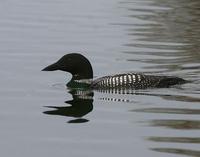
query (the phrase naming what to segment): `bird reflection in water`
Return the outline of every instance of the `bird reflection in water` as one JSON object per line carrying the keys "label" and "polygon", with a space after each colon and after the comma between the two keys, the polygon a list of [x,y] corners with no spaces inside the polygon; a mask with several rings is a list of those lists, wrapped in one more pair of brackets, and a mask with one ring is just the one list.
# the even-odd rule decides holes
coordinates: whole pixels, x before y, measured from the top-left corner
{"label": "bird reflection in water", "polygon": [[48,111],[43,112],[44,114],[53,115],[57,115],[69,117],[73,117],[76,118],[69,121],[67,122],[70,123],[84,123],[89,121],[88,119],[82,118],[86,115],[93,110],[93,91],[87,90],[83,90],[73,89],[68,92],[71,94],[72,94],[73,99],[68,101],[65,101],[66,104],[70,104],[66,106],[45,106],[45,107],[53,109]]}
{"label": "bird reflection in water", "polygon": [[[76,89],[69,89],[69,93],[72,95],[73,99],[64,102],[68,105],[66,106],[44,106],[50,109],[52,109],[44,112],[43,111],[44,114],[53,115],[57,115],[69,117],[73,117],[76,118],[67,122],[70,123],[84,123],[89,121],[88,119],[82,118],[86,115],[93,110],[93,98],[94,94],[93,90],[88,90],[90,89],[84,90],[78,89],[74,88]],[[180,98],[173,95],[158,94],[149,94],[148,92],[142,91],[144,92],[132,90],[116,89],[115,90],[111,89],[109,90],[105,90],[97,91],[101,93],[112,94],[105,97],[104,96],[99,98],[99,100],[106,101],[110,101],[128,103],[134,103],[135,101],[125,98],[115,97],[113,96],[126,95],[137,95],[154,96],[158,96],[164,99],[170,98],[177,99],[177,101],[182,101],[179,99]],[[137,109],[139,110],[134,110],[132,111],[151,112],[157,112],[161,113],[162,111],[163,110],[155,109]],[[166,112],[170,112],[166,108],[164,111]],[[177,111],[174,108],[171,112],[173,112]]]}

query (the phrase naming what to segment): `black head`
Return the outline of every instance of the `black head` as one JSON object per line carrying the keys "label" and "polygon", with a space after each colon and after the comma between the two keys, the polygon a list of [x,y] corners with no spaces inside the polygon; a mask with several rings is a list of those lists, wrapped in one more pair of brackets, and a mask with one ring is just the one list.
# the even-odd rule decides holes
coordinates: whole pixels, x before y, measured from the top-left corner
{"label": "black head", "polygon": [[72,74],[72,79],[77,80],[84,79],[88,79],[93,78],[93,72],[92,67],[88,59],[82,55],[77,53],[70,53],[72,54],[67,54],[65,55],[55,63],[52,64],[43,69],[42,71],[52,71],[59,70],[68,72]]}

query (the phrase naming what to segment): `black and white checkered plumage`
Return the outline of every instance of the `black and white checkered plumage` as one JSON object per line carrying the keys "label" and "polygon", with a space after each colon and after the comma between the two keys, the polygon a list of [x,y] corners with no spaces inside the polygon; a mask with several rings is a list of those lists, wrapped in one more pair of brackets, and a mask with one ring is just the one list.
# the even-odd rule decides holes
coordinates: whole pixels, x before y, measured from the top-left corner
{"label": "black and white checkered plumage", "polygon": [[103,89],[101,90],[108,89],[136,89],[157,88],[162,88],[169,87],[173,85],[187,83],[185,82],[188,82],[181,78],[168,76],[160,76],[148,75],[137,73],[128,73],[106,76],[96,79],[92,80],[93,78],[93,72],[92,67],[88,59],[82,55],[77,53],[72,53],[64,56],[59,60],[55,63],[43,69],[43,71],[49,71],[60,70],[68,72],[72,74],[72,79],[67,85],[68,87],[77,88],[82,88]]}
{"label": "black and white checkered plumage", "polygon": [[169,87],[169,86],[177,84],[182,83],[183,79],[175,77],[163,76],[146,75],[138,73],[127,73],[123,74],[120,74],[102,77],[93,81],[91,87],[97,89],[111,89],[115,88],[122,89],[141,89],[150,88]]}

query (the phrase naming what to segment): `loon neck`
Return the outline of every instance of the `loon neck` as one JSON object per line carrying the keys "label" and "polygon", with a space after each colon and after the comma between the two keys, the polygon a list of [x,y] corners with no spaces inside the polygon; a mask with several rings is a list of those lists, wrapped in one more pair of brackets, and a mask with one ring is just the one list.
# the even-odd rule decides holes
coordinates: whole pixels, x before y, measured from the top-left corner
{"label": "loon neck", "polygon": [[92,79],[93,77],[93,72],[92,67],[87,65],[88,66],[83,67],[79,67],[79,70],[71,73],[72,75],[72,80],[79,80],[88,79]]}
{"label": "loon neck", "polygon": [[90,70],[79,72],[81,73],[72,74],[72,76],[71,80],[67,83],[67,87],[74,88],[82,88],[80,89],[85,88],[83,89],[90,87],[91,83],[91,81],[93,78],[93,72],[91,68]]}
{"label": "loon neck", "polygon": [[86,89],[90,88],[92,83],[92,79],[88,79],[76,80],[72,79],[67,83],[67,87],[71,88]]}

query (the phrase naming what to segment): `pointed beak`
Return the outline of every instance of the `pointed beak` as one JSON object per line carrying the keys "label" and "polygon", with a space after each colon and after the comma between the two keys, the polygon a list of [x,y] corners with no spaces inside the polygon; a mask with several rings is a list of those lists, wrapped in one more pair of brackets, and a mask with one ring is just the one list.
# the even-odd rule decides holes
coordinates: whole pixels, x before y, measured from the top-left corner
{"label": "pointed beak", "polygon": [[59,68],[57,64],[55,63],[53,64],[52,64],[48,66],[41,70],[44,71],[52,71],[59,70]]}

